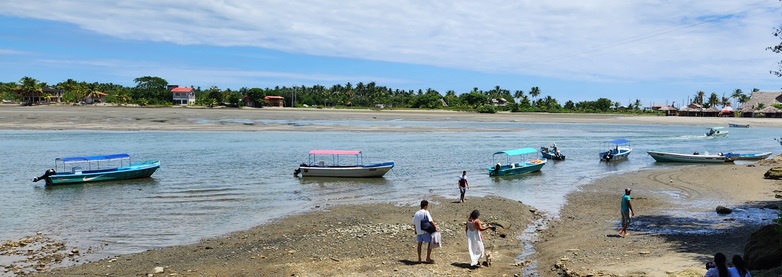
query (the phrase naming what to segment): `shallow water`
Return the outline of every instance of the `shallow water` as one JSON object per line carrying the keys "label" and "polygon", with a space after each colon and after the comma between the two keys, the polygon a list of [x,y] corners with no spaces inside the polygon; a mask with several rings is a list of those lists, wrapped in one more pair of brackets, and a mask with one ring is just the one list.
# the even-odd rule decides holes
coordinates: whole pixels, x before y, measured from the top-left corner
{"label": "shallow water", "polygon": [[[0,240],[14,240],[40,231],[66,241],[69,246],[95,251],[84,258],[89,260],[167,246],[193,243],[207,237],[216,236],[262,224],[273,218],[308,210],[317,205],[340,203],[391,202],[410,206],[433,195],[458,198],[457,179],[462,170],[467,170],[471,188],[466,197],[496,195],[520,201],[555,216],[566,194],[596,178],[647,168],[682,165],[658,164],[643,151],[652,149],[676,152],[778,152],[782,148],[775,140],[778,129],[765,128],[731,129],[729,138],[710,139],[704,136],[706,127],[609,124],[541,124],[517,122],[423,122],[398,120],[394,121],[282,121],[292,126],[352,126],[432,129],[445,131],[414,132],[138,132],[68,131],[0,131],[4,156],[0,164],[6,174],[0,175],[0,210],[5,215],[0,220]],[[51,187],[30,180],[51,168],[55,157],[129,152],[135,160],[158,159],[163,166],[149,179]],[[294,178],[292,173],[299,163],[307,160],[307,152],[312,149],[361,149],[365,163],[393,160],[397,166],[382,179],[360,179]],[[567,157],[566,161],[550,161],[539,173],[496,178],[487,176],[487,168],[493,164],[492,152],[523,147],[549,146],[554,141]],[[597,153],[607,148],[600,143],[615,138],[629,138],[634,149],[628,160],[610,164],[599,163]]]}

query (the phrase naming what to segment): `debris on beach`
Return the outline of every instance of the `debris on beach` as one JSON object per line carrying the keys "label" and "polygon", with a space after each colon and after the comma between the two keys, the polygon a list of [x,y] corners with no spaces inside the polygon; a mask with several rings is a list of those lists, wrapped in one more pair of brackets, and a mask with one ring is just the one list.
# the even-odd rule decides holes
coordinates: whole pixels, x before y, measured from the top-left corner
{"label": "debris on beach", "polygon": [[38,231],[35,236],[29,236],[16,240],[4,241],[0,247],[0,260],[7,264],[3,266],[4,273],[24,274],[51,269],[52,265],[62,263],[67,258],[73,260],[80,256],[80,250],[76,248],[68,250],[65,243],[57,240]]}

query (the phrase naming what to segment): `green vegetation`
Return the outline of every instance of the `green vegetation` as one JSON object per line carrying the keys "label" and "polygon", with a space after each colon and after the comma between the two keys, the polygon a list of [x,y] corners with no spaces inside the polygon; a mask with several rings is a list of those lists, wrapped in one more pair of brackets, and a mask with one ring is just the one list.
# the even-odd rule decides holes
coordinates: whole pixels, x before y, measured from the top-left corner
{"label": "green vegetation", "polygon": [[[378,85],[373,82],[365,83],[354,83],[338,84],[327,87],[321,85],[263,88],[222,89],[215,86],[205,89],[198,87],[193,89],[195,93],[195,105],[210,107],[221,105],[236,107],[248,105],[263,106],[265,96],[281,96],[284,100],[284,106],[310,107],[419,109],[439,109],[463,111],[474,111],[482,113],[513,112],[590,113],[655,113],[644,109],[639,98],[625,105],[603,98],[592,101],[575,102],[568,100],[563,103],[551,96],[543,94],[543,90],[536,86],[531,87],[527,93],[521,90],[512,91],[496,86],[488,90],[482,90],[476,87],[469,91],[458,92],[450,90],[444,94],[431,88],[424,90],[401,90]],[[109,83],[90,83],[69,79],[53,85],[47,84],[30,77],[23,77],[18,82],[0,83],[0,92],[3,98],[20,102],[22,95],[32,96],[39,102],[52,101],[53,95],[45,90],[57,90],[61,95],[60,103],[78,103],[88,98],[97,99],[101,98],[101,93],[105,93],[105,102],[121,105],[127,104],[169,106],[173,104],[173,97],[168,87],[169,83],[161,77],[145,76],[134,79],[136,86],[130,87]],[[702,103],[706,106],[729,103],[730,98],[724,97],[720,98],[714,93],[704,102],[705,93],[698,92],[693,102]],[[749,98],[738,89],[730,96],[742,103]]]}

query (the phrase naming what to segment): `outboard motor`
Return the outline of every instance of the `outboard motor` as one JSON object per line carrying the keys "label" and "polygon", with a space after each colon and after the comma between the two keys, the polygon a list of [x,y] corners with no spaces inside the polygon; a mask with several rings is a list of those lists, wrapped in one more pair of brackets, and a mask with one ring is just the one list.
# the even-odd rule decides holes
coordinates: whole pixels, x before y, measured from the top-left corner
{"label": "outboard motor", "polygon": [[33,182],[38,182],[36,181],[42,180],[49,176],[56,174],[55,170],[53,169],[48,169],[42,176],[33,178]]}

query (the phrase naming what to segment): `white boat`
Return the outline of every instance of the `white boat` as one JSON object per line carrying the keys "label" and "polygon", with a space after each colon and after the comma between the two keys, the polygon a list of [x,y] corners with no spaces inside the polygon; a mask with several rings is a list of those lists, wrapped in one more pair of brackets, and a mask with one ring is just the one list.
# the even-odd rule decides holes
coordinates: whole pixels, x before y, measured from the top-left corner
{"label": "white boat", "polygon": [[712,127],[708,129],[706,134],[704,134],[708,137],[727,137],[729,132],[726,130],[724,130],[724,127]]}
{"label": "white boat", "polygon": [[646,152],[658,162],[669,162],[692,163],[723,163],[732,161],[731,159],[721,154],[708,154],[710,153],[701,154],[696,152],[692,154],[686,154],[666,152],[652,150]]}
{"label": "white boat", "polygon": [[[364,165],[361,150],[310,150],[308,163],[302,163],[294,172],[294,176],[298,176],[299,172],[304,177],[334,177],[361,178],[382,177],[394,167],[394,162],[390,161],[379,163],[368,164]],[[352,158],[343,158],[346,156],[351,156],[355,157],[355,162],[351,162]],[[332,160],[327,163],[328,159]]]}
{"label": "white boat", "polygon": [[600,152],[599,155],[600,161],[607,161],[605,162],[617,161],[626,159],[632,151],[632,149],[629,144],[629,141],[625,139],[616,139],[609,141],[605,142],[603,147],[610,146],[611,148],[606,151]]}
{"label": "white boat", "polygon": [[723,156],[725,156],[733,160],[760,160],[768,158],[772,153],[773,152],[753,153],[734,153],[730,152],[728,153],[724,153]]}

